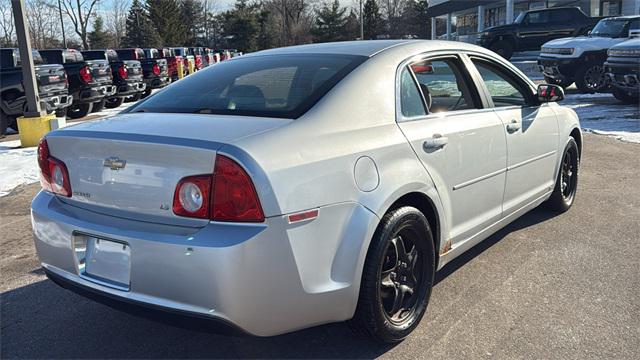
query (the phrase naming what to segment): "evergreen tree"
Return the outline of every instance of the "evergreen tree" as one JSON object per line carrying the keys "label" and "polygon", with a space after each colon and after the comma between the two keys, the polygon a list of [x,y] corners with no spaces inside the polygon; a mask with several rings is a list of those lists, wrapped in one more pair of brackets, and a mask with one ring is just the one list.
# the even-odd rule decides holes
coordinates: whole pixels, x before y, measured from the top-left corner
{"label": "evergreen tree", "polygon": [[383,30],[384,24],[380,10],[376,0],[366,0],[364,4],[363,11],[364,35],[364,39],[376,39],[377,35],[381,34]]}
{"label": "evergreen tree", "polygon": [[312,34],[315,42],[322,42],[339,41],[345,39],[345,26],[348,19],[345,17],[346,9],[341,7],[338,0],[335,0],[331,3],[325,2],[319,10],[316,10],[316,17],[314,26],[312,29]]}
{"label": "evergreen tree", "polygon": [[150,21],[148,12],[139,0],[133,0],[126,22],[126,32],[123,41],[123,46],[132,47],[162,47],[162,41],[156,29]]}
{"label": "evergreen tree", "polygon": [[150,20],[155,27],[165,46],[180,46],[186,43],[186,25],[183,21],[181,3],[177,0],[147,0],[147,7]]}
{"label": "evergreen tree", "polygon": [[344,28],[345,40],[354,40],[360,38],[360,21],[358,17],[352,8],[349,13],[349,14],[346,18]]}
{"label": "evergreen tree", "polygon": [[240,49],[241,51],[248,52],[257,50],[257,41],[260,33],[259,16],[259,4],[248,4],[248,0],[237,0],[234,6],[234,8],[222,14],[221,18],[222,20],[223,34],[227,42],[230,47]]}
{"label": "evergreen tree", "polygon": [[430,16],[426,13],[429,6],[428,0],[410,0],[406,5],[401,16],[402,22],[401,27],[402,35],[414,35],[419,38],[426,39],[430,38]]}
{"label": "evergreen tree", "polygon": [[204,10],[202,4],[193,0],[182,0],[181,7],[180,7],[185,38],[182,45],[189,46],[193,46],[197,45],[197,38],[202,36],[204,32],[203,25],[203,12]]}
{"label": "evergreen tree", "polygon": [[89,32],[88,37],[88,41],[90,48],[95,49],[102,49],[106,48],[110,46],[113,35],[107,32],[104,28],[104,22],[101,16],[95,16],[93,24],[93,31]]}

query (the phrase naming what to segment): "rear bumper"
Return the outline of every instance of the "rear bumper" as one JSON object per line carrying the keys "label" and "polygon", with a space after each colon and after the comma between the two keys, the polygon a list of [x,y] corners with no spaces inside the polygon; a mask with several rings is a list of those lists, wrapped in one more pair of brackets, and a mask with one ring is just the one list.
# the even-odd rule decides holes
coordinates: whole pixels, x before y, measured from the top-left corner
{"label": "rear bumper", "polygon": [[[201,229],[148,223],[114,217],[89,211],[66,204],[50,193],[40,192],[32,202],[32,222],[36,249],[42,265],[51,276],[65,287],[77,287],[114,301],[169,311],[206,320],[222,321],[253,335],[270,336],[325,323],[347,320],[353,316],[357,302],[362,267],[368,243],[378,222],[377,216],[357,203],[345,203],[322,207],[318,219],[289,225],[285,216],[267,218],[263,224],[232,224],[211,222]],[[78,232],[125,243],[130,247],[130,281],[126,290],[103,279],[93,279],[81,271],[73,243]]]}
{"label": "rear bumper", "polygon": [[73,100],[73,96],[69,95],[55,95],[53,96],[41,98],[41,102],[43,103],[45,107],[47,112],[52,112],[59,109],[65,108],[71,106]]}
{"label": "rear bumper", "polygon": [[99,86],[95,86],[88,88],[83,89],[78,92],[77,96],[74,95],[74,103],[83,103],[94,102],[99,101],[106,97],[110,97],[116,93],[116,87],[113,85],[101,85]]}
{"label": "rear bumper", "polygon": [[117,86],[117,92],[114,96],[120,97],[124,97],[129,96],[142,92],[146,89],[146,84],[142,81],[137,82],[129,82]]}
{"label": "rear bumper", "polygon": [[146,84],[147,88],[155,89],[162,88],[170,84],[171,82],[171,77],[167,76],[162,76],[164,77],[149,78],[144,80]]}

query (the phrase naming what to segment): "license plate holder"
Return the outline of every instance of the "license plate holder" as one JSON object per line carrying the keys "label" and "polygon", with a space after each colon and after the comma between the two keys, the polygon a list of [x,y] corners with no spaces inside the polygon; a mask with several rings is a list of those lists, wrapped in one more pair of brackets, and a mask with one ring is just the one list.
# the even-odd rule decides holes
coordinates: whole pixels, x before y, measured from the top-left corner
{"label": "license plate holder", "polygon": [[131,250],[130,245],[124,242],[87,235],[76,235],[74,239],[74,244],[76,259],[78,266],[79,275],[87,280],[118,289],[128,291],[130,286]]}

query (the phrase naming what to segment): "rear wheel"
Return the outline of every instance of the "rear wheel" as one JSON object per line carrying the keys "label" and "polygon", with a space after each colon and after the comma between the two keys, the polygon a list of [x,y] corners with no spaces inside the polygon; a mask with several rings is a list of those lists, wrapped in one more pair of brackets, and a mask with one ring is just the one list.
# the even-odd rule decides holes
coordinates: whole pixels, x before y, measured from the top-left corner
{"label": "rear wheel", "polygon": [[141,93],[141,98],[143,99],[147,97],[151,94],[152,89],[149,87],[148,86],[142,94]]}
{"label": "rear wheel", "polygon": [[104,107],[106,103],[106,99],[101,99],[103,100],[93,103],[92,107],[91,112],[97,112],[101,111]]}
{"label": "rear wheel", "polygon": [[613,94],[615,98],[627,104],[632,104],[636,105],[640,104],[640,94],[636,95],[635,96],[631,94],[614,87],[612,91]]}
{"label": "rear wheel", "polygon": [[105,107],[110,109],[119,107],[124,102],[124,98],[122,97],[114,97],[116,98],[111,98],[106,101]]}
{"label": "rear wheel", "polygon": [[55,112],[55,116],[61,118],[61,117],[65,117],[67,116],[67,112],[68,108],[66,106],[65,108],[57,109]]}
{"label": "rear wheel", "polygon": [[91,112],[92,108],[92,103],[82,103],[84,104],[73,105],[67,109],[67,116],[72,119],[78,119],[83,117],[87,115]]}
{"label": "rear wheel", "polygon": [[420,211],[412,207],[406,206],[391,211],[384,216],[371,242],[364,265],[360,292],[356,312],[350,324],[356,331],[365,333],[380,342],[391,343],[403,340],[417,327],[426,310],[434,279],[435,269],[435,252],[433,239],[428,221]]}
{"label": "rear wheel", "polygon": [[577,71],[575,77],[575,82],[578,89],[584,93],[593,93],[604,90],[607,86],[606,76],[603,64],[591,61],[581,66]]}
{"label": "rear wheel", "polygon": [[544,76],[544,77],[546,83],[555,85],[560,86],[564,88],[566,88],[572,85],[574,83],[569,81],[557,79],[546,76]]}
{"label": "rear wheel", "polygon": [[500,40],[491,45],[490,49],[506,59],[510,59],[512,56],[515,50],[513,45],[511,42],[504,40]]}
{"label": "rear wheel", "polygon": [[571,137],[565,149],[559,171],[557,176],[555,188],[547,203],[551,209],[560,212],[565,212],[571,207],[575,199],[578,181],[579,157],[579,150],[575,139]]}

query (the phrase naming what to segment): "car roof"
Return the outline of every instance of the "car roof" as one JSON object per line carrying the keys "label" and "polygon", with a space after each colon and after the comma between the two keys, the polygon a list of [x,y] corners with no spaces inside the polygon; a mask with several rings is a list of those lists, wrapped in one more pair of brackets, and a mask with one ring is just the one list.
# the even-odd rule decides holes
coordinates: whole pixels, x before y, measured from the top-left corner
{"label": "car roof", "polygon": [[293,54],[323,54],[346,55],[355,55],[371,57],[375,55],[390,49],[398,50],[415,46],[421,44],[429,47],[429,50],[437,50],[456,49],[481,51],[485,48],[463,42],[436,40],[366,40],[364,41],[350,41],[308,44],[265,50],[245,55],[244,57],[266,55]]}
{"label": "car roof", "polygon": [[620,19],[624,20],[631,19],[640,18],[640,15],[628,15],[624,16],[621,16],[607,17],[602,20],[615,20]]}

